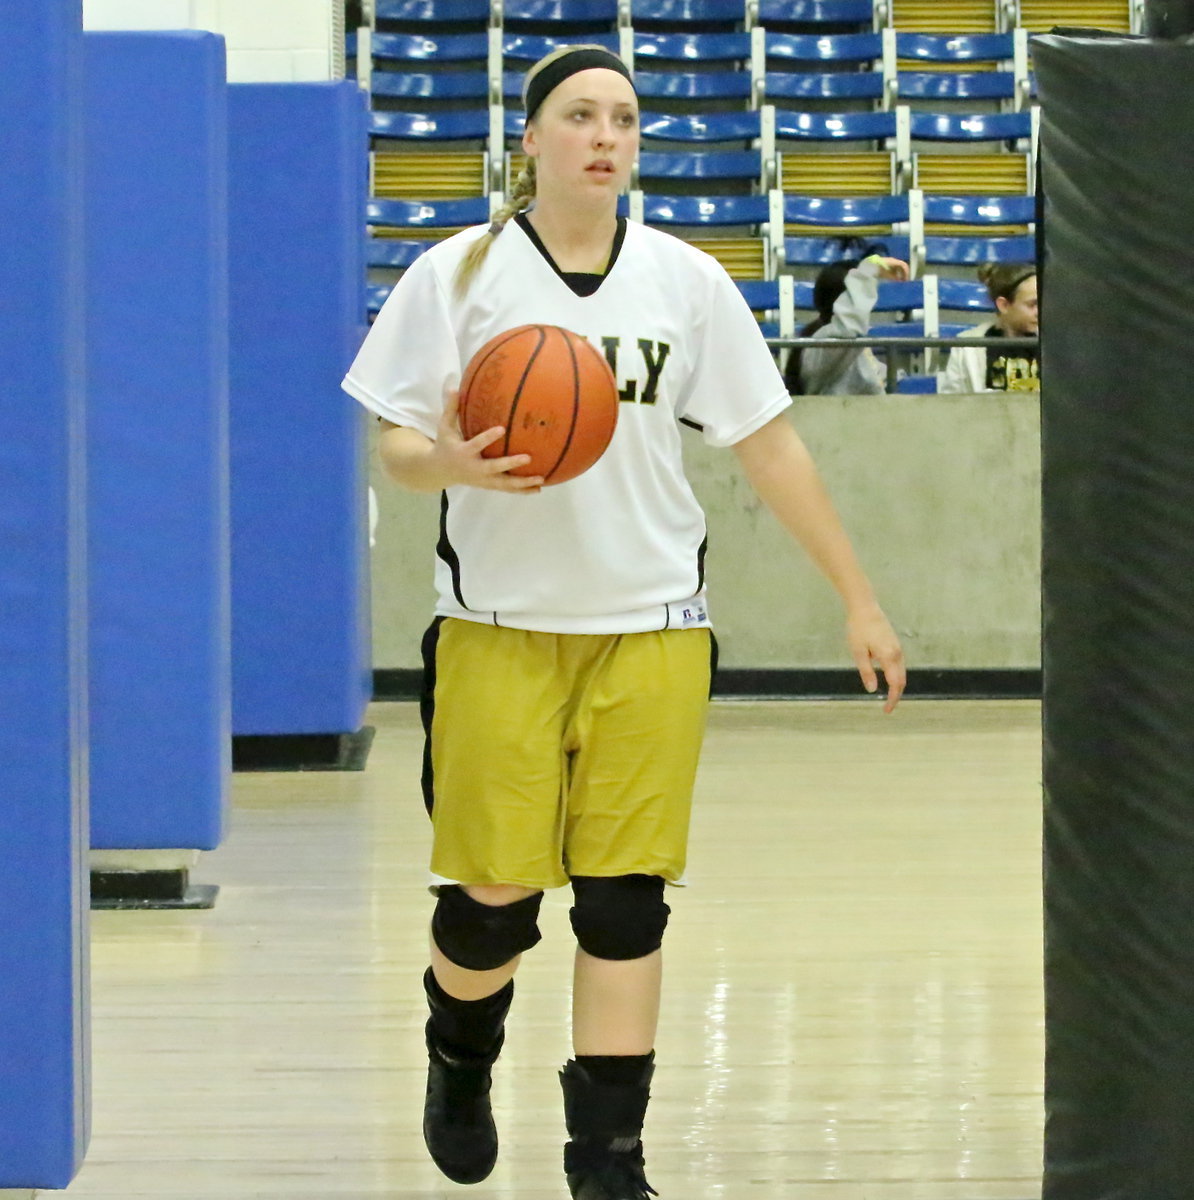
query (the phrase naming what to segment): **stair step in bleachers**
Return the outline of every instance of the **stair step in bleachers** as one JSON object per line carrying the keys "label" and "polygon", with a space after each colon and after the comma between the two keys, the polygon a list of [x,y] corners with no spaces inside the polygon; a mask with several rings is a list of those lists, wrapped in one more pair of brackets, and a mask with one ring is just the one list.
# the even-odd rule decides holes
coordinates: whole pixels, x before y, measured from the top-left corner
{"label": "stair step in bleachers", "polygon": [[1129,33],[1131,26],[1131,9],[1128,0],[1019,0],[1019,24],[1030,33],[1047,32],[1055,26],[1086,27]]}
{"label": "stair step in bleachers", "polygon": [[737,280],[764,279],[770,272],[768,245],[762,237],[685,237],[688,243],[717,259],[731,277]]}
{"label": "stair step in bleachers", "polygon": [[1034,184],[1027,154],[1010,153],[992,154],[925,154],[913,155],[913,186],[930,193],[982,195],[1006,193],[1011,194],[1025,194],[1033,190]]}
{"label": "stair step in bleachers", "polygon": [[998,0],[892,0],[892,25],[897,31],[960,34],[973,34],[998,31]]}
{"label": "stair step in bleachers", "polygon": [[373,157],[373,195],[382,198],[439,199],[457,197],[475,197],[486,193],[487,168],[485,154],[461,152],[423,153],[409,152],[405,153],[376,153]]}
{"label": "stair step in bleachers", "polygon": [[892,153],[877,152],[784,154],[779,156],[780,186],[785,193],[838,197],[890,195],[893,191],[895,182]]}

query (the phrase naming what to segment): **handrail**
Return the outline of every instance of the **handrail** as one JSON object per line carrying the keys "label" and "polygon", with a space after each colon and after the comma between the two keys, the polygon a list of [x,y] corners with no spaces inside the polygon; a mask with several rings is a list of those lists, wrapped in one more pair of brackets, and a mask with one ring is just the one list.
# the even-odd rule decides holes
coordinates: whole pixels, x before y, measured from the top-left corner
{"label": "handrail", "polygon": [[[1007,349],[1039,349],[1040,339],[1036,337],[981,337],[969,336],[939,337],[929,336],[877,337],[869,336],[842,338],[788,337],[769,337],[764,340],[772,349],[803,348],[807,347],[823,349],[831,348],[826,343],[834,344],[839,348],[874,348],[902,348],[906,350],[921,348],[938,348],[998,346]],[[896,373],[896,355],[887,357],[885,386],[889,393],[894,393],[898,381]]]}

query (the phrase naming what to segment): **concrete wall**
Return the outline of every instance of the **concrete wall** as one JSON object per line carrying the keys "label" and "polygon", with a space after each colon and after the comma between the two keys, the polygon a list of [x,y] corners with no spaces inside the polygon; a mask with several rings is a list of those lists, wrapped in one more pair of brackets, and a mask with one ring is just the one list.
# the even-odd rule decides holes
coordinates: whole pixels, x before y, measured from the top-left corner
{"label": "concrete wall", "polygon": [[279,82],[328,80],[342,74],[342,47],[333,45],[332,13],[341,0],[84,0],[84,27],[92,30],[194,28],[224,34],[228,49],[228,77],[230,82]]}
{"label": "concrete wall", "polygon": [[[804,397],[791,410],[792,419],[812,450],[861,557],[903,642],[911,666],[950,668],[1034,668],[1039,666],[1040,459],[1038,397],[1013,393],[978,396]],[[726,667],[849,667],[837,596],[761,505],[740,474],[732,451],[708,450],[694,433],[688,443],[688,472],[708,517],[710,540],[707,568],[713,615]],[[417,667],[419,636],[430,618],[435,597],[431,586],[439,497],[407,495],[381,479],[374,455],[373,481],[380,498],[380,521],[373,561],[374,660],[376,668]]]}

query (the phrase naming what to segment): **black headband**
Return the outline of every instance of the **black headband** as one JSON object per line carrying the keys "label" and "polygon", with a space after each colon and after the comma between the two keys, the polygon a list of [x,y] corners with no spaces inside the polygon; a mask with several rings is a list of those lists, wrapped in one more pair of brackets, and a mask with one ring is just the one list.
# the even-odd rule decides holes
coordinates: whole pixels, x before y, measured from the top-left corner
{"label": "black headband", "polygon": [[599,68],[614,70],[633,84],[630,72],[619,57],[604,49],[581,48],[562,55],[541,69],[529,82],[525,100],[526,120],[530,121],[548,94],[569,76],[586,69]]}
{"label": "black headband", "polygon": [[1003,298],[1012,301],[1020,286],[1028,279],[1036,276],[1037,270],[1035,266],[1024,268],[1022,272],[1013,275],[1011,281],[997,294]]}

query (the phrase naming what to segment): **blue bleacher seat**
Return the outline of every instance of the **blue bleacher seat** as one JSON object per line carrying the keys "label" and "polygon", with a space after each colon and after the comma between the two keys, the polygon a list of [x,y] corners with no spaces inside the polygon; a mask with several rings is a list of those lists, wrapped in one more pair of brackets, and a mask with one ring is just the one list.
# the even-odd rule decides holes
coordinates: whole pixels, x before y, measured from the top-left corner
{"label": "blue bleacher seat", "polygon": [[759,22],[765,27],[784,24],[872,24],[874,20],[874,0],[759,0]]}
{"label": "blue bleacher seat", "polygon": [[881,72],[845,71],[813,73],[765,72],[763,93],[768,101],[796,100],[878,100],[883,97],[885,88],[884,78]]}
{"label": "blue bleacher seat", "polygon": [[902,100],[1002,100],[1015,98],[1016,82],[1013,73],[999,71],[977,72],[935,72],[900,72],[896,78],[896,95]]}
{"label": "blue bleacher seat", "polygon": [[[771,64],[793,64],[792,68],[769,69],[765,74],[764,91],[769,100],[843,98],[873,100],[881,99],[885,92],[885,77],[882,69],[883,51],[882,36],[874,32],[818,36],[779,33],[768,31],[765,36],[765,55]],[[839,70],[809,70],[813,64],[835,64]],[[855,70],[840,69],[842,64],[854,64]]]}
{"label": "blue bleacher seat", "polygon": [[640,113],[640,133],[642,138],[664,141],[699,143],[706,142],[743,142],[761,137],[762,128],[760,111],[670,114]]}
{"label": "blue bleacher seat", "polygon": [[366,262],[369,267],[404,269],[410,266],[418,256],[435,244],[434,242],[402,238],[382,238],[366,237]]}
{"label": "blue bleacher seat", "polygon": [[704,25],[742,23],[745,16],[745,0],[631,0],[631,23],[636,26],[642,22],[663,23],[675,25],[698,24]]}
{"label": "blue bleacher seat", "polygon": [[1014,36],[1010,33],[963,34],[936,34],[913,32],[903,32],[896,30],[896,51],[898,59],[920,62],[963,64],[969,63],[1011,61],[1014,56]]}
{"label": "blue bleacher seat", "polygon": [[401,23],[458,24],[475,23],[488,24],[491,8],[489,0],[375,0],[375,14],[377,19]]}
{"label": "blue bleacher seat", "polygon": [[[508,32],[503,33],[502,50],[504,59],[532,64],[561,45],[572,44],[576,39],[568,36],[556,37],[534,33]],[[619,52],[619,39],[617,33],[586,33],[584,39],[586,43],[600,45],[614,53]]]}
{"label": "blue bleacher seat", "polygon": [[769,201],[766,195],[736,195],[684,196],[653,194],[643,194],[643,216],[645,223],[655,225],[706,226],[755,226],[767,223],[769,216]]}
{"label": "blue bleacher seat", "polygon": [[904,376],[898,380],[896,390],[897,394],[936,394],[938,390],[938,382],[936,374],[916,374]]}
{"label": "blue bleacher seat", "polygon": [[382,306],[389,295],[393,285],[388,283],[384,284],[370,283],[366,285],[366,302],[367,312],[372,316],[379,312]]}
{"label": "blue bleacher seat", "polygon": [[969,281],[949,279],[940,279],[938,286],[939,306],[944,309],[983,312],[993,311],[995,307],[984,284]]}
{"label": "blue bleacher seat", "polygon": [[485,140],[489,133],[489,115],[486,109],[446,110],[420,113],[379,111],[375,110],[370,113],[370,131],[373,137],[398,140],[441,141]]}
{"label": "blue bleacher seat", "polygon": [[909,194],[861,197],[844,199],[804,196],[786,194],[782,200],[785,223],[840,228],[847,232],[853,226],[890,225],[907,222],[910,218]]}
{"label": "blue bleacher seat", "polygon": [[749,64],[751,56],[751,35],[743,32],[720,33],[646,33],[636,31],[633,43],[636,65],[641,65],[640,60],[699,63],[704,62],[726,62],[733,61]]}
{"label": "blue bleacher seat", "polygon": [[561,23],[570,26],[613,26],[618,20],[618,0],[504,0],[502,7],[503,23],[516,22]]}
{"label": "blue bleacher seat", "polygon": [[924,214],[926,223],[969,225],[1027,225],[1035,221],[1035,197],[1022,195],[976,196],[947,196],[926,194],[924,198]]}
{"label": "blue bleacher seat", "polygon": [[485,64],[488,54],[488,39],[484,32],[460,34],[428,34],[382,33],[372,34],[371,47],[373,60],[419,63],[447,63],[472,62]]}
{"label": "blue bleacher seat", "polygon": [[668,152],[646,151],[639,153],[639,179],[685,179],[692,180],[715,179],[740,179],[752,181],[760,180],[762,168],[762,156],[758,150],[742,151],[682,151]]}
{"label": "blue bleacher seat", "polygon": [[489,203],[486,197],[440,200],[369,199],[366,206],[366,225],[424,229],[465,227],[489,221]]}
{"label": "blue bleacher seat", "polygon": [[925,263],[936,265],[976,265],[986,262],[1030,262],[1034,260],[1036,251],[1034,237],[1028,236],[979,237],[975,236],[955,237],[933,235],[925,238]]}
{"label": "blue bleacher seat", "polygon": [[1032,132],[1032,120],[1030,112],[968,114],[934,113],[912,111],[911,116],[911,135],[914,140],[927,140],[960,143],[987,141],[1014,141],[1031,138]]}
{"label": "blue bleacher seat", "polygon": [[813,141],[879,141],[897,136],[897,114],[891,111],[833,113],[792,111],[776,108],[775,129],[777,139]]}
{"label": "blue bleacher seat", "polygon": [[765,58],[805,63],[855,63],[880,62],[883,56],[882,35],[874,32],[828,35],[802,35],[767,31],[764,40]]}
{"label": "blue bleacher seat", "polygon": [[688,73],[684,72],[662,72],[635,71],[635,88],[641,100],[657,100],[678,101],[724,99],[748,99],[752,93],[751,73],[745,71]]}
{"label": "blue bleacher seat", "polygon": [[902,281],[888,280],[880,281],[874,311],[879,312],[908,311],[925,308],[925,280],[918,279]]}
{"label": "blue bleacher seat", "polygon": [[802,293],[811,289],[810,285],[798,285],[789,276],[777,279],[763,280],[735,280],[735,284],[746,303],[757,314],[768,314],[766,319],[760,319],[760,327],[765,337],[792,336],[795,332],[795,313],[794,292],[799,289]]}
{"label": "blue bleacher seat", "polygon": [[[910,253],[910,239],[905,235],[881,234],[858,239],[861,244],[852,246],[843,245],[843,237],[827,237],[805,236],[789,237],[784,239],[784,261],[786,265],[822,266],[847,258],[860,258],[866,253],[881,253],[907,261]],[[873,245],[881,249],[870,249]]]}
{"label": "blue bleacher seat", "polygon": [[[375,71],[371,75],[371,93],[375,96],[406,100],[453,100],[466,99],[487,101],[489,93],[488,75],[484,71],[412,72]],[[522,76],[514,73],[505,73],[503,80],[504,95],[517,97],[521,94]]]}

